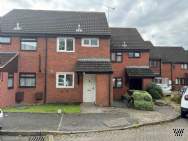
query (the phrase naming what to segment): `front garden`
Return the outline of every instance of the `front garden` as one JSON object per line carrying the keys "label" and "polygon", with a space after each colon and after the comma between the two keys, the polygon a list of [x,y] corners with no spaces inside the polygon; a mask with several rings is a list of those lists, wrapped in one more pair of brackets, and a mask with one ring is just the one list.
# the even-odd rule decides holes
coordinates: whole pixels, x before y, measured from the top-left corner
{"label": "front garden", "polygon": [[80,113],[80,105],[78,104],[42,104],[40,105],[34,105],[28,106],[12,107],[4,108],[3,111],[6,112],[19,112],[36,113],[56,113],[60,112],[67,113]]}

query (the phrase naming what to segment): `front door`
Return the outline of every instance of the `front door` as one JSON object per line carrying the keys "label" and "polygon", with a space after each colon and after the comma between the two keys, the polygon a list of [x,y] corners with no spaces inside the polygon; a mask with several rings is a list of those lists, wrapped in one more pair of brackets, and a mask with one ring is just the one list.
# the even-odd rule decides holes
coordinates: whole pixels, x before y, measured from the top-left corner
{"label": "front door", "polygon": [[83,77],[83,102],[86,102],[95,103],[96,99],[96,75],[94,74],[84,74]]}
{"label": "front door", "polygon": [[142,90],[142,78],[130,78],[129,81],[129,89],[138,90]]}

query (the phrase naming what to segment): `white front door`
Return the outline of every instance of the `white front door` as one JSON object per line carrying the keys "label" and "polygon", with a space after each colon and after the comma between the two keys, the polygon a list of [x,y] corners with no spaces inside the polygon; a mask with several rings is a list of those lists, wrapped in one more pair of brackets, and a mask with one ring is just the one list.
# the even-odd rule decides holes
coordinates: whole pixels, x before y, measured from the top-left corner
{"label": "white front door", "polygon": [[94,74],[84,74],[83,77],[83,102],[88,102],[95,103],[96,99],[96,75]]}

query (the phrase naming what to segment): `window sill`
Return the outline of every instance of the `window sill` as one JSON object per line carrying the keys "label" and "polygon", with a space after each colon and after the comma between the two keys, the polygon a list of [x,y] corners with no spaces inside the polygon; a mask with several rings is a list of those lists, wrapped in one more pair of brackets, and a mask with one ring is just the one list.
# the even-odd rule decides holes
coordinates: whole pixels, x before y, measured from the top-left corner
{"label": "window sill", "polygon": [[19,86],[19,88],[36,88],[36,86]]}
{"label": "window sill", "polygon": [[56,86],[57,89],[73,89],[74,87],[75,86],[64,87],[66,86]]}

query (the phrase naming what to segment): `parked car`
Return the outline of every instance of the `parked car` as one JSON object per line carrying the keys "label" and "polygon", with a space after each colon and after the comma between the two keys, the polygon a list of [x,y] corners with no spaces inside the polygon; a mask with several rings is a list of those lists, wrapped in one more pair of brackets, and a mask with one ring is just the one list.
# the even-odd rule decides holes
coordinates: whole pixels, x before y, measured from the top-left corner
{"label": "parked car", "polygon": [[182,96],[181,101],[181,117],[184,118],[185,118],[188,113],[188,88],[186,88],[186,89]]}
{"label": "parked car", "polygon": [[0,109],[0,131],[2,128],[2,122],[4,115],[3,116],[3,111],[4,110]]}
{"label": "parked car", "polygon": [[182,96],[183,95],[188,87],[188,86],[184,86],[180,89],[179,94]]}
{"label": "parked car", "polygon": [[165,84],[155,84],[159,86],[160,86],[164,95],[171,95],[172,91],[170,90],[172,89],[171,85]]}

